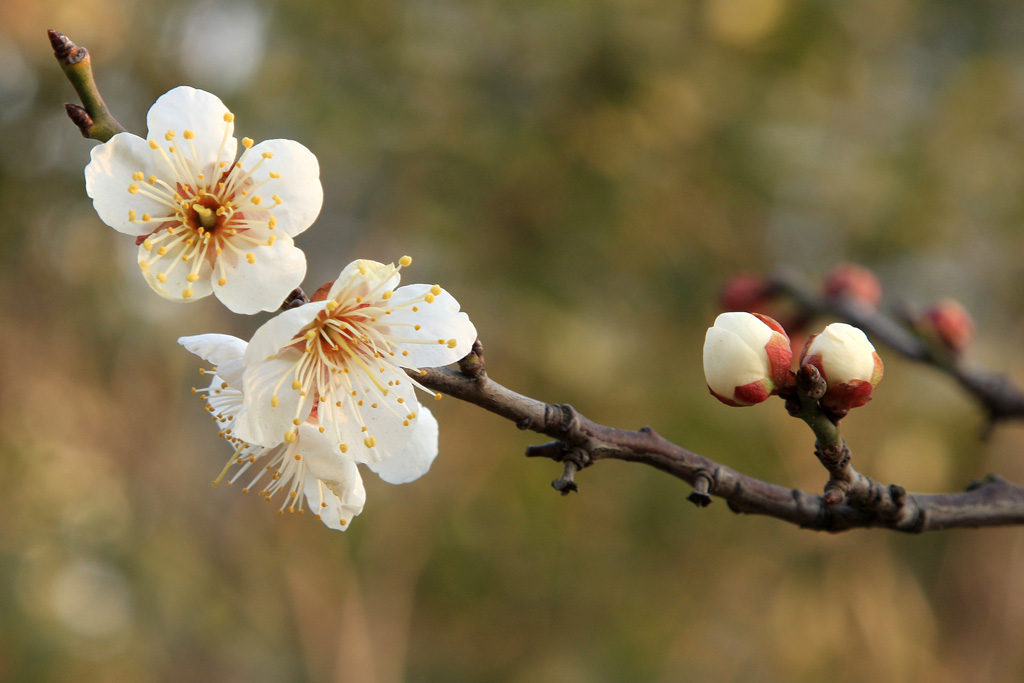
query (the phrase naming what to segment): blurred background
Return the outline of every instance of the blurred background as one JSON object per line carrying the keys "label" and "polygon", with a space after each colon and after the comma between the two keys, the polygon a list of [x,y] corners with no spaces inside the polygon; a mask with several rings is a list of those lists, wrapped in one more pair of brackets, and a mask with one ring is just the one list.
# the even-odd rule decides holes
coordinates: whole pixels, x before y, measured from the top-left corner
{"label": "blurred background", "polygon": [[[185,307],[155,297],[137,273],[133,241],[101,224],[84,191],[83,170],[92,147],[65,117],[62,104],[76,99],[53,59],[45,31],[54,27],[90,50],[101,91],[121,124],[142,135],[147,108],[164,91],[182,83],[211,90],[236,114],[239,137],[296,139],[318,154],[327,201],[316,225],[296,240],[309,256],[308,292],[355,258],[415,257],[405,282],[441,282],[479,327],[492,378],[535,398],[572,404],[594,420],[629,429],[647,424],[692,450],[783,485],[818,491],[826,479],[812,452],[812,434],[774,402],[744,410],[728,409],[707,395],[700,360],[704,332],[717,313],[717,291],[731,274],[790,266],[815,283],[837,262],[858,261],[879,273],[889,304],[955,297],[972,311],[980,334],[968,360],[1024,381],[1024,5],[1013,1],[827,0],[351,0],[237,0],[163,3],[0,0],[0,447],[0,679],[12,681],[567,681],[1020,680],[1024,675],[1024,529],[953,531],[914,537],[876,530],[830,536],[686,502],[689,486],[640,465],[606,461],[579,474],[580,494],[562,498],[549,487],[560,466],[522,457],[524,446],[544,440],[452,398],[431,405],[441,422],[441,454],[428,477],[398,488],[367,474],[367,508],[344,535],[211,482],[229,455],[189,388],[200,383],[197,360],[175,343],[180,335],[219,331],[247,338],[268,316],[234,317],[212,298]],[[917,492],[957,490],[991,470],[1024,482],[1024,429],[1006,424],[982,441],[983,415],[947,378],[881,350],[887,374],[873,401],[843,422],[858,470]]]}

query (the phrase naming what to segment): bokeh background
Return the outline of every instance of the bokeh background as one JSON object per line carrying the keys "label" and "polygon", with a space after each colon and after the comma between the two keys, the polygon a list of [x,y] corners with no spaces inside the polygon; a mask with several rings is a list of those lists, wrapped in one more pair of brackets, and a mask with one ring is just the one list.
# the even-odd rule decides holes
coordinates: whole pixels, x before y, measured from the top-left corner
{"label": "bokeh background", "polygon": [[[233,317],[213,299],[182,307],[153,296],[136,272],[133,241],[104,226],[92,211],[81,174],[92,147],[65,118],[62,103],[75,98],[52,58],[44,30],[55,27],[90,49],[100,86],[115,116],[137,134],[155,97],[181,83],[212,90],[235,112],[240,136],[297,139],[319,155],[327,201],[317,225],[297,240],[309,257],[308,291],[334,276],[350,259],[416,257],[406,281],[442,282],[474,317],[494,379],[541,399],[572,404],[597,421],[632,429],[646,424],[693,450],[781,484],[819,491],[824,479],[808,432],[778,402],[736,411],[708,397],[700,364],[703,332],[717,313],[716,292],[731,273],[789,266],[815,283],[838,261],[862,262],[880,274],[889,304],[956,297],[972,310],[981,335],[968,360],[1024,381],[1024,4],[1010,0],[947,1],[903,0],[350,0],[237,0],[161,3],[0,0],[0,536],[0,681],[751,681],[836,680],[1015,681],[1024,676],[1024,532],[1017,529],[946,532],[914,537],[873,530],[830,536],[686,502],[689,486],[639,465],[606,461],[580,474],[581,493],[563,499],[550,488],[559,466],[522,457],[524,447],[540,440],[452,398],[433,405],[442,425],[441,454],[428,477],[398,488],[367,475],[368,507],[344,535],[230,489],[209,487],[228,455],[189,388],[199,382],[197,361],[174,342],[179,335],[217,331],[247,337],[267,316]],[[982,441],[983,415],[945,378],[883,351],[887,375],[873,401],[843,423],[859,470],[918,492],[955,490],[991,470],[1024,482],[1023,429],[1007,424]]]}

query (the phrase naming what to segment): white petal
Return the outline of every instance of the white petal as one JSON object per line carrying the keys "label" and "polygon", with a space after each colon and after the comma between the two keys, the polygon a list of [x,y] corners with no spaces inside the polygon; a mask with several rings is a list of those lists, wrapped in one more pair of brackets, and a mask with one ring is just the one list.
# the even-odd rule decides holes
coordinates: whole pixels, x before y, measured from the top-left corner
{"label": "white petal", "polygon": [[155,216],[169,215],[169,208],[142,193],[131,194],[127,189],[134,182],[132,175],[140,170],[148,177],[156,172],[153,154],[146,141],[129,133],[119,133],[103,144],[95,146],[91,152],[91,160],[85,169],[86,189],[88,196],[93,199],[94,207],[103,222],[120,232],[137,236],[151,233],[155,226],[151,224],[132,224],[129,219],[129,210],[135,210],[139,219],[145,212]]}
{"label": "white petal", "polygon": [[[432,286],[419,284],[398,288],[389,303],[394,311],[385,318],[393,336],[422,340],[423,343],[401,343],[401,348],[410,352],[404,360],[415,367],[438,367],[458,361],[469,353],[478,333],[467,314],[459,311],[459,303],[446,291],[442,290],[430,304],[423,301],[416,304],[417,311],[402,307],[405,303],[419,298],[429,292]],[[449,347],[448,342],[454,338],[455,347]],[[420,330],[415,329],[416,324],[420,324]]]}
{"label": "white petal", "polygon": [[[237,416],[244,406],[244,398],[240,390],[231,386],[226,387],[222,385],[229,380],[217,374],[213,374],[208,389],[206,402],[212,412],[209,414],[216,419],[219,430],[229,429],[233,430]],[[231,361],[228,363],[238,363],[238,361]]]}
{"label": "white petal", "polygon": [[229,361],[241,359],[247,345],[245,341],[229,335],[211,333],[198,335],[180,337],[177,342],[192,353],[217,366]]}
{"label": "white petal", "polygon": [[[162,95],[150,109],[147,116],[147,125],[150,138],[166,149],[168,142],[163,138],[168,131],[175,131],[174,144],[182,145],[182,151],[191,159],[194,146],[199,167],[204,169],[222,160],[233,162],[236,156],[237,142],[232,135],[233,124],[224,121],[224,115],[230,113],[220,99],[210,93],[186,86],[182,86],[173,89]],[[187,130],[191,130],[196,134],[193,141],[185,141],[183,133]],[[227,140],[223,139],[225,128],[229,130]]]}
{"label": "white petal", "polygon": [[259,328],[254,334],[250,341],[244,357],[245,365],[250,366],[276,355],[282,348],[289,344],[304,327],[315,319],[318,314],[326,308],[326,301],[320,301],[305,304],[296,308],[285,311],[271,319]]}
{"label": "white petal", "polygon": [[266,160],[257,172],[256,178],[257,182],[264,180],[264,174],[273,171],[280,173],[280,178],[271,178],[259,190],[260,194],[268,198],[276,195],[282,202],[270,210],[277,221],[277,228],[292,237],[308,229],[319,215],[323,201],[323,192],[317,158],[305,146],[290,140],[268,140],[255,145],[249,152],[250,158],[258,160],[263,153],[272,153],[273,157]]}
{"label": "white petal", "polygon": [[424,405],[419,408],[419,418],[411,439],[400,453],[380,462],[367,464],[369,468],[380,476],[382,480],[394,484],[403,484],[416,480],[429,470],[438,453],[439,426],[435,417]]}
{"label": "white petal", "polygon": [[844,323],[832,323],[815,337],[807,351],[807,357],[817,355],[821,356],[827,382],[831,385],[857,380],[870,381],[874,372],[874,348],[862,330]]}
{"label": "white petal", "polygon": [[[212,294],[213,290],[209,280],[209,274],[212,269],[209,263],[204,259],[197,273],[199,279],[190,283],[187,278],[190,273],[191,262],[182,261],[180,257],[181,250],[170,250],[166,256],[154,261],[154,251],[146,249],[145,243],[138,247],[138,260],[143,277],[155,292],[167,299],[179,302],[198,300]],[[159,275],[166,276],[166,282],[160,282]],[[190,289],[190,295],[186,298],[184,293]]]}
{"label": "white petal", "polygon": [[178,342],[193,354],[197,355],[216,366],[217,375],[232,387],[240,389],[242,385],[242,375],[243,369],[242,358],[247,345],[245,341],[229,335],[217,334],[205,334],[178,338]]}
{"label": "white petal", "polygon": [[[384,373],[379,373],[374,365],[369,367],[374,380],[387,388],[386,396],[373,385],[362,370],[354,367],[349,373],[338,373],[336,390],[318,405],[318,419],[327,436],[336,443],[346,445],[345,457],[361,463],[379,462],[401,452],[411,438],[418,419],[408,415],[418,414],[419,406],[412,383],[400,368],[387,363]],[[366,441],[372,437],[371,446]]]}
{"label": "white petal", "polygon": [[[245,407],[239,415],[235,433],[237,437],[249,443],[271,447],[284,441],[286,434],[295,430],[294,420],[304,421],[310,414],[315,399],[312,395],[302,396],[301,391],[291,388],[297,359],[303,352],[290,350],[283,353],[281,358],[275,358],[252,364],[246,361],[242,382],[242,387],[245,398]],[[276,406],[273,399],[276,394],[277,399]],[[251,342],[246,357],[252,348]]]}
{"label": "white petal", "polygon": [[301,284],[306,272],[306,260],[303,252],[295,246],[291,238],[282,233],[272,245],[248,246],[255,258],[252,263],[233,254],[234,267],[225,269],[223,286],[219,284],[221,274],[217,268],[212,269],[209,277],[211,287],[220,301],[233,312],[243,314],[252,314],[262,311],[273,311],[278,309],[288,295]]}
{"label": "white petal", "polygon": [[707,330],[703,353],[703,359],[706,381],[709,387],[722,396],[731,397],[736,387],[771,377],[766,353],[763,348],[759,354],[734,332],[718,327],[712,327]]}
{"label": "white petal", "polygon": [[360,513],[365,505],[366,495],[362,480],[356,464],[334,451],[314,426],[307,423],[301,426],[299,432],[298,451],[305,461],[307,474],[303,487],[310,510],[328,527],[339,530],[347,529],[352,519]]}
{"label": "white petal", "polygon": [[400,275],[398,270],[392,266],[365,259],[361,259],[352,262],[345,266],[329,291],[326,299],[334,299],[364,296],[372,290],[382,293],[397,286],[400,280]]}
{"label": "white petal", "polygon": [[727,312],[719,315],[715,320],[714,327],[730,331],[736,334],[752,348],[763,348],[769,341],[774,331],[769,326],[752,314],[745,312]]}

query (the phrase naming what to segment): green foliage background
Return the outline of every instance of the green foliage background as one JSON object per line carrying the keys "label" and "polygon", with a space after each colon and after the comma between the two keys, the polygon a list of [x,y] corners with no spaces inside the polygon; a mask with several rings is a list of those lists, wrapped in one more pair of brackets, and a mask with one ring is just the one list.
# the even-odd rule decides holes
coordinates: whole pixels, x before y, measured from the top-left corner
{"label": "green foliage background", "polygon": [[[832,537],[729,512],[721,501],[700,512],[687,502],[688,486],[640,466],[608,461],[580,474],[581,494],[562,499],[547,486],[558,466],[520,455],[535,438],[488,414],[448,398],[435,406],[442,425],[441,454],[428,477],[400,488],[367,477],[369,505],[344,535],[231,490],[208,487],[228,455],[188,387],[201,381],[177,336],[215,331],[247,337],[265,317],[235,318],[211,299],[185,307],[152,295],[136,272],[132,241],[101,225],[85,195],[82,171],[92,147],[64,117],[61,103],[75,99],[50,54],[44,29],[57,28],[89,48],[107,103],[125,126],[142,134],[146,109],[164,91],[184,83],[216,92],[236,114],[240,136],[297,139],[318,154],[327,198],[321,218],[298,242],[309,257],[308,291],[358,257],[390,261],[413,254],[405,281],[441,282],[477,323],[493,378],[534,397],[571,404],[598,421],[631,429],[646,424],[697,452],[785,485],[819,491],[824,479],[808,433],[775,402],[744,410],[728,409],[707,396],[699,356],[720,285],[731,273],[791,265],[815,281],[838,261],[858,261],[879,272],[890,304],[956,297],[973,311],[981,334],[969,360],[1024,381],[1022,263],[1024,259],[1024,5],[1014,2],[763,0],[392,0],[160,3],[0,0],[0,516],[0,679],[15,681],[339,681],[1020,680],[1024,675],[1024,535],[1017,529],[939,533],[919,538],[874,531]],[[982,416],[947,380],[883,351],[887,375],[874,400],[843,424],[859,470],[915,491],[955,490],[991,470],[1024,482],[1021,427],[1005,426],[981,442]]]}

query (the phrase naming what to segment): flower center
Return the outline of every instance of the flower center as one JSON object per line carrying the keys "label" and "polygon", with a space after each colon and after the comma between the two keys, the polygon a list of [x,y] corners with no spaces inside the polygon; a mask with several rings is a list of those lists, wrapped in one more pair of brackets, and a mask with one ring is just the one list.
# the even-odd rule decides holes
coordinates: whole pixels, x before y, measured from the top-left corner
{"label": "flower center", "polygon": [[223,223],[220,213],[221,206],[218,201],[209,195],[204,195],[190,205],[189,223],[196,229],[204,229],[208,232],[212,232]]}
{"label": "flower center", "polygon": [[180,297],[189,300],[195,293],[191,284],[210,277],[217,286],[227,285],[229,267],[234,268],[243,260],[250,264],[256,263],[256,247],[272,246],[278,237],[273,232],[277,222],[271,211],[283,202],[276,194],[266,205],[256,191],[272,179],[279,179],[282,175],[271,170],[261,181],[254,175],[264,162],[274,156],[267,151],[247,169],[245,162],[254,143],[249,137],[242,140],[244,151],[237,161],[226,160],[226,144],[233,130],[233,115],[226,114],[220,149],[213,164],[203,162],[194,143],[195,135],[191,130],[184,131],[183,140],[176,141],[176,131],[167,131],[163,138],[169,143],[166,149],[153,139],[149,145],[166,170],[163,178],[138,172],[134,173],[128,191],[167,207],[169,213],[159,216],[129,210],[129,220],[134,223],[154,225],[154,231],[137,239],[148,255],[140,257],[139,264],[144,273],[156,272],[152,277],[160,285],[173,282],[180,287]]}

